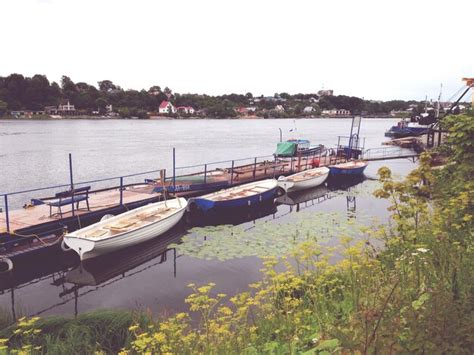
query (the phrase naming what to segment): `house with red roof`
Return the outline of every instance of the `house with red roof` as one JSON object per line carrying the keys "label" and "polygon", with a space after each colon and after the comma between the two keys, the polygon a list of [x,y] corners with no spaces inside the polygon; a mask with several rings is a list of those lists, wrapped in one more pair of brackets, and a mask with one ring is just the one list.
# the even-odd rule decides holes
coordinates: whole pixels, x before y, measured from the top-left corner
{"label": "house with red roof", "polygon": [[161,114],[165,114],[176,113],[177,111],[174,105],[170,102],[165,100],[166,101],[162,101],[159,107],[159,113]]}

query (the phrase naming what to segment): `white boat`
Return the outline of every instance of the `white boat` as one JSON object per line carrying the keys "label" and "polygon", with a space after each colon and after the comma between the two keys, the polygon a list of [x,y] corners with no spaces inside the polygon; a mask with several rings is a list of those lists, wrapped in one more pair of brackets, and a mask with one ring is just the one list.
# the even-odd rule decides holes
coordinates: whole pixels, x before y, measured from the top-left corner
{"label": "white boat", "polygon": [[326,167],[319,167],[313,169],[307,170],[288,176],[280,176],[278,180],[278,185],[282,188],[287,192],[294,191],[311,188],[318,186],[324,183],[328,177],[330,170]]}
{"label": "white boat", "polygon": [[144,206],[133,210],[101,221],[92,225],[68,234],[64,235],[64,241],[67,246],[77,252],[82,260],[88,259],[155,238],[169,230],[179,222],[183,215],[187,206],[187,202],[183,197],[166,201],[162,201]]}

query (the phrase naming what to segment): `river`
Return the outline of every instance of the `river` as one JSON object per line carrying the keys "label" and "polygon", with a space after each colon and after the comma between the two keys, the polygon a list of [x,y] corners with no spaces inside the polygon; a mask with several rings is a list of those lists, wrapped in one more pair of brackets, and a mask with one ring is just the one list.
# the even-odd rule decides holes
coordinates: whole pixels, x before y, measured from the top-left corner
{"label": "river", "polygon": [[[181,166],[273,154],[282,129],[283,139],[296,137],[309,139],[312,143],[334,148],[338,136],[349,135],[351,119],[264,119],[248,120],[91,120],[22,121],[0,120],[0,193],[65,183],[69,181],[68,153],[72,153],[75,181],[82,181],[164,168],[170,169],[172,165],[172,148],[176,148],[176,165]],[[216,246],[194,254],[196,247],[191,245],[188,249],[172,248],[165,252],[169,243],[177,243],[193,224],[183,224],[163,238],[117,255],[82,269],[74,255],[54,254],[38,260],[28,261],[11,276],[0,280],[0,306],[10,313],[31,315],[72,314],[103,308],[148,309],[158,313],[171,312],[186,309],[183,300],[189,293],[188,283],[215,282],[217,290],[231,295],[247,289],[247,285],[260,279],[261,260],[234,240],[232,250],[216,251]],[[379,167],[386,164],[397,174],[403,176],[416,166],[406,159],[370,163],[365,173],[368,179],[353,186],[325,188],[312,192],[312,196],[298,196],[299,205],[275,204],[256,211],[245,211],[242,215],[230,216],[214,222],[236,225],[240,233],[259,231],[263,225],[273,226],[276,235],[275,244],[280,244],[285,236],[277,231],[288,230],[306,220],[307,228],[318,228],[314,224],[327,214],[336,213],[345,220],[355,219],[367,223],[364,217],[376,217],[383,222],[387,220],[386,201],[374,199],[369,193]],[[385,119],[367,119],[362,122],[360,136],[365,138],[365,148],[378,148],[385,139],[383,133],[397,120]],[[337,244],[337,238],[328,237],[325,243]],[[19,204],[34,196],[22,195]]]}

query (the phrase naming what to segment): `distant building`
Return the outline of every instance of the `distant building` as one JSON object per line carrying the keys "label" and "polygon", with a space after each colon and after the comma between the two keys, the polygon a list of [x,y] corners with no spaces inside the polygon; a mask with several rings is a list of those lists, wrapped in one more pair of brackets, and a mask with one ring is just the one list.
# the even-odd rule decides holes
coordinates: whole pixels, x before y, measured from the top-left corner
{"label": "distant building", "polygon": [[322,115],[333,117],[347,117],[351,115],[351,111],[344,109],[333,109],[331,110],[324,110],[322,111]]}
{"label": "distant building", "polygon": [[241,115],[246,115],[248,113],[248,109],[245,107],[238,107],[234,109],[236,113],[240,114]]}
{"label": "distant building", "polygon": [[57,110],[58,110],[57,106],[45,106],[44,111],[47,114],[51,115],[55,115],[57,114]]}
{"label": "distant building", "polygon": [[113,112],[113,108],[112,104],[108,104],[110,105],[106,105],[105,108],[107,113],[111,113]]}
{"label": "distant building", "polygon": [[194,114],[195,113],[195,109],[193,107],[189,106],[179,106],[176,108],[178,113],[190,114]]}
{"label": "distant building", "polygon": [[283,112],[285,111],[285,107],[284,109],[283,105],[276,105],[274,109],[274,110],[279,112]]}
{"label": "distant building", "polygon": [[306,106],[303,110],[304,113],[311,113],[315,111],[316,111],[314,107],[310,106]]}
{"label": "distant building", "polygon": [[164,101],[160,104],[159,109],[159,113],[161,114],[165,114],[176,113],[176,109],[172,103],[168,101]]}
{"label": "distant building", "polygon": [[57,113],[60,114],[72,114],[76,111],[75,106],[70,104],[69,100],[66,102],[64,102],[58,105]]}
{"label": "distant building", "polygon": [[23,117],[30,118],[33,116],[40,115],[44,115],[45,113],[45,111],[27,110],[20,110],[18,111],[11,111],[10,113],[12,117],[18,118]]}
{"label": "distant building", "polygon": [[246,111],[251,112],[255,112],[257,109],[257,107],[251,106],[245,108],[248,110]]}
{"label": "distant building", "polygon": [[311,97],[309,100],[309,102],[314,103],[318,103],[319,101],[319,97]]}

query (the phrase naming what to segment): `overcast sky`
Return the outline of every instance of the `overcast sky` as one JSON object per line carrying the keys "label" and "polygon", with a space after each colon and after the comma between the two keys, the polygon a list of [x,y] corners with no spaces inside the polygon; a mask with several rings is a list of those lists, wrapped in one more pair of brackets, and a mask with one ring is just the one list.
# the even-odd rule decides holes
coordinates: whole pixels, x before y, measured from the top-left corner
{"label": "overcast sky", "polygon": [[69,75],[74,82],[82,81],[96,85],[98,80],[109,79],[126,89],[147,89],[153,85],[168,86],[176,92],[220,94],[233,92],[272,95],[276,92],[302,93],[315,92],[322,88],[333,89],[336,94],[354,95],[368,99],[421,99],[438,97],[440,82],[444,84],[443,98],[448,99],[462,86],[461,77],[474,75],[473,14],[474,0],[419,1],[411,0],[346,1],[206,0],[133,0],[0,0],[0,29],[1,37],[0,76],[6,76],[14,72],[26,75],[45,74],[52,81],[59,81],[62,75]]}

